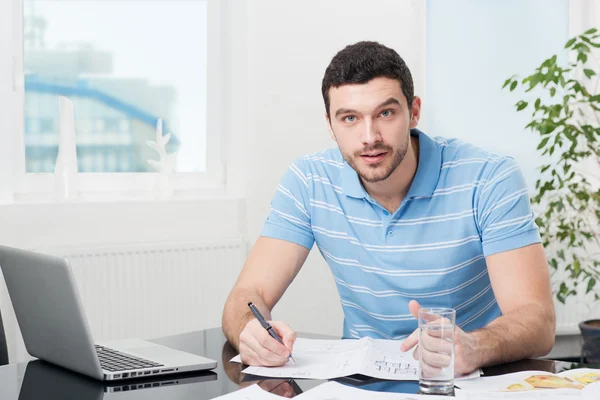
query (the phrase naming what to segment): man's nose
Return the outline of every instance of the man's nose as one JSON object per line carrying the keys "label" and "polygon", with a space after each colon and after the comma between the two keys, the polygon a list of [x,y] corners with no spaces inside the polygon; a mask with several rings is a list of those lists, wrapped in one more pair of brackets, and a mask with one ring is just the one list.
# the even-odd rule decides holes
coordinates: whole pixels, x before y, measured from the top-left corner
{"label": "man's nose", "polygon": [[364,145],[370,145],[376,143],[381,140],[381,137],[376,124],[370,119],[366,119],[365,122],[364,129],[362,134],[361,141]]}

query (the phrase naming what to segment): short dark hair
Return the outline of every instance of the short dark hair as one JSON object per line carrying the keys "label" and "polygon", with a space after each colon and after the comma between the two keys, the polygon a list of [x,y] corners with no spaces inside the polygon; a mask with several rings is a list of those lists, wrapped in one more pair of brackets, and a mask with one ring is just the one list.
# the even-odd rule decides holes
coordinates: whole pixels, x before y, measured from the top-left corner
{"label": "short dark hair", "polygon": [[345,47],[334,56],[326,70],[322,82],[322,93],[325,104],[327,115],[330,116],[330,108],[329,89],[332,87],[336,88],[348,84],[364,84],[377,77],[383,77],[398,80],[409,107],[411,107],[414,95],[414,90],[412,78],[410,71],[406,64],[396,51],[377,42],[371,41],[362,41]]}

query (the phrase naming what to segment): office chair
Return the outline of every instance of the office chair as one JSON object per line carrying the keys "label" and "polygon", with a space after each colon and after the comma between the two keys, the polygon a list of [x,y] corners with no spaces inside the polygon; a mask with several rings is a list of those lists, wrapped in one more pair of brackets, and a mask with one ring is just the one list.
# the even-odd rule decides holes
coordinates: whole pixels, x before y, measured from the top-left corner
{"label": "office chair", "polygon": [[2,320],[1,311],[0,313],[0,366],[8,364],[8,355],[6,339],[4,328]]}

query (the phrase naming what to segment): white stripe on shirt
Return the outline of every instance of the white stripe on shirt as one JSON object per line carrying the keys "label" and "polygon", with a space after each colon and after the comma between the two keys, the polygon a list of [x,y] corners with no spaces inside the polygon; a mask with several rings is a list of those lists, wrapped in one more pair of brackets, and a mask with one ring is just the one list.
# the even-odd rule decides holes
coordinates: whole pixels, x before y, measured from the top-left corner
{"label": "white stripe on shirt", "polygon": [[377,274],[392,276],[425,276],[444,275],[464,268],[480,260],[484,259],[484,255],[479,255],[460,263],[447,268],[426,270],[427,271],[419,270],[396,270],[398,269],[391,270],[378,267],[370,266],[365,265],[356,260],[343,258],[334,256],[327,251],[321,248],[321,251],[325,258],[329,259],[340,265],[343,265],[357,267],[366,272]]}

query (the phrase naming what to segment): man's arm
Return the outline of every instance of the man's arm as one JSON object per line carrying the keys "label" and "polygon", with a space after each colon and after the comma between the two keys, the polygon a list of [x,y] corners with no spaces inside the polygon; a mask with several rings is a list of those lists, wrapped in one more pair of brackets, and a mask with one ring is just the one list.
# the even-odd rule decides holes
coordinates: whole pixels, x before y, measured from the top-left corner
{"label": "man's arm", "polygon": [[248,302],[253,302],[267,320],[271,320],[271,311],[295,277],[304,263],[315,241],[311,223],[310,208],[310,194],[311,186],[307,181],[305,173],[309,168],[302,158],[296,160],[285,173],[277,187],[271,203],[271,210],[267,218],[262,232],[252,249],[225,305],[222,321],[223,331],[230,343],[239,350],[243,362],[250,365],[272,366],[285,364],[291,352],[295,338],[295,332],[283,322],[274,322],[270,323],[281,339],[284,345],[272,338],[253,315],[248,306]]}
{"label": "man's arm", "polygon": [[547,354],[553,346],[555,329],[555,314],[549,275],[548,265],[530,204],[526,182],[518,166],[513,159],[505,158],[495,164],[476,198],[477,212],[477,221],[481,234],[483,250],[492,287],[503,316],[492,322],[484,329],[470,335],[475,342],[477,360],[476,364],[487,365]]}
{"label": "man's arm", "polygon": [[[241,273],[225,304],[222,320],[223,331],[231,344],[238,349],[244,358],[244,349],[255,364],[259,364],[257,357],[272,361],[260,365],[269,365],[281,360],[268,352],[270,348],[274,353],[287,351],[267,334],[265,329],[260,326],[249,309],[247,303],[252,302],[256,305],[267,320],[271,320],[271,311],[295,277],[304,263],[309,253],[309,248],[287,241],[260,236],[257,240],[248,257]],[[286,325],[273,322],[275,330],[287,330]],[[285,345],[288,332],[280,332]],[[240,341],[246,342],[247,348],[243,343],[240,349]]]}
{"label": "man's arm", "polygon": [[555,312],[552,294],[547,260],[542,245],[538,243],[521,248],[491,255],[486,258],[489,276],[496,299],[503,315],[492,322],[486,327],[470,334],[474,342],[474,367],[503,363],[530,357],[538,357],[548,354],[554,345],[555,335]]}
{"label": "man's arm", "polygon": [[[491,255],[486,258],[487,266],[493,291],[503,315],[484,328],[467,333],[457,327],[455,339],[455,373],[467,374],[480,367],[513,361],[525,358],[542,356],[548,353],[554,344],[555,324],[555,313],[550,284],[548,266],[542,245],[538,243],[512,250]],[[406,351],[417,344],[418,338],[416,330],[402,343],[401,350]],[[443,367],[435,353],[426,355],[432,360],[431,368]],[[420,305],[414,300],[409,305],[411,312],[416,318]]]}

